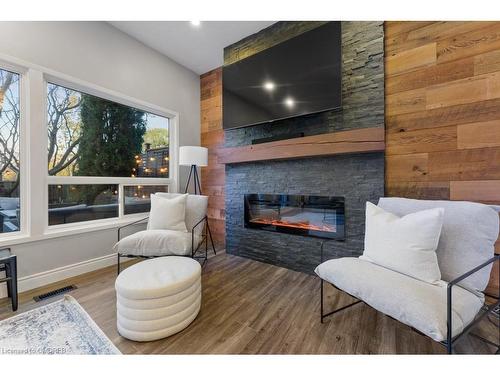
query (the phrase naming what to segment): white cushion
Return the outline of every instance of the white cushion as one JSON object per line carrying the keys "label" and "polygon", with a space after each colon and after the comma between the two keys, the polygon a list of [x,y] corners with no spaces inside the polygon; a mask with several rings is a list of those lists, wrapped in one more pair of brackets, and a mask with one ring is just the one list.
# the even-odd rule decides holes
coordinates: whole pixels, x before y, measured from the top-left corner
{"label": "white cushion", "polygon": [[176,197],[171,199],[167,199],[156,194],[151,194],[151,207],[148,225],[148,229],[165,229],[177,231],[187,232],[185,221],[185,215],[187,194]]}
{"label": "white cushion", "polygon": [[115,282],[115,287],[117,294],[129,299],[137,299],[139,300],[163,297],[173,295],[181,292],[189,288],[201,278],[201,266],[197,261],[186,257],[170,256],[168,257],[156,258],[143,261],[129,267],[120,273]]}
{"label": "white cushion", "polygon": [[436,254],[436,249],[439,241],[443,220],[444,208],[438,208],[420,211],[400,217],[384,210],[367,201],[366,210],[365,243],[364,252],[361,258],[379,265],[426,282],[433,283],[439,282],[441,277]]}
{"label": "white cushion", "polygon": [[[192,293],[188,296],[174,304],[160,308],[149,309],[147,308],[132,308],[122,305],[120,301],[117,301],[117,310],[121,317],[131,320],[138,321],[145,321],[156,320],[175,315],[191,307],[194,303],[198,304],[201,297],[201,291],[199,288],[196,293]],[[150,299],[148,300],[140,300],[143,301],[156,300],[154,299]]]}
{"label": "white cushion", "polygon": [[186,307],[174,314],[170,315],[161,316],[156,319],[143,319],[146,317],[142,315],[141,319],[131,319],[122,315],[120,310],[117,310],[117,321],[121,326],[130,330],[139,331],[152,331],[161,330],[178,324],[182,322],[200,309],[201,299],[201,295],[195,296],[193,303],[192,302]]}
{"label": "white cushion", "polygon": [[201,293],[201,278],[189,287],[178,293],[171,295],[163,297],[144,299],[139,300],[127,298],[117,293],[117,305],[119,305],[129,309],[144,309],[151,310],[162,309],[169,306],[174,305],[183,300],[193,295],[197,295]]}
{"label": "white cushion", "polygon": [[[327,261],[319,265],[315,271],[318,276],[350,294],[362,300],[374,308],[414,328],[437,341],[442,341],[446,339],[447,330],[446,297],[447,285],[444,281],[439,284],[429,284],[401,274],[358,258],[347,257]],[[463,288],[456,286],[452,290],[452,331],[454,336],[461,332],[474,318],[479,311],[483,303],[483,299]]]}
{"label": "white cushion", "polygon": [[[378,206],[399,216],[427,209],[439,207],[445,208],[443,226],[438,247],[436,252],[442,277],[444,281],[450,281],[470,270],[494,256],[494,243],[498,239],[499,229],[499,214],[489,206],[482,204],[470,202],[422,200],[399,198],[380,198]],[[483,291],[488,283],[492,265],[488,265],[464,280],[459,284],[472,290]]]}
{"label": "white cushion", "polygon": [[117,327],[119,334],[131,340],[138,341],[151,341],[160,339],[174,334],[184,329],[195,319],[199,312],[201,305],[201,297],[197,302],[189,307],[189,308],[174,315],[163,319],[147,321],[135,321],[122,317],[118,311],[117,314]]}
{"label": "white cushion", "polygon": [[[186,202],[185,222],[187,230],[191,232],[194,226],[202,219],[207,215],[208,203],[208,196],[188,194]],[[183,195],[178,193],[158,193],[154,194],[167,199],[172,199],[177,197]],[[195,232],[196,235],[201,235],[204,228],[204,224],[201,224],[196,227]]]}
{"label": "white cushion", "polygon": [[[125,237],[115,244],[113,250],[118,253],[126,255],[147,256],[181,255],[179,256],[191,255],[192,251],[192,237],[191,233],[169,230],[146,230],[137,232],[129,236]],[[194,248],[196,249],[201,239],[200,236],[194,235]]]}

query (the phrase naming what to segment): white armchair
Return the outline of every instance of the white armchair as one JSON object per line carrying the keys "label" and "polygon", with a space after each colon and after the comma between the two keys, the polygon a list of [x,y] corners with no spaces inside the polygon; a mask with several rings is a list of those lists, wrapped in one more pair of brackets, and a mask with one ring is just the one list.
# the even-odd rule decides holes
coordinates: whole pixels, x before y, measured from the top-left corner
{"label": "white armchair", "polygon": [[[399,198],[381,198],[377,206],[400,217],[419,211],[439,207],[444,208],[443,224],[436,253],[441,274],[441,282],[434,284],[425,282],[359,258],[348,257],[328,260],[320,264],[315,271],[321,279],[321,322],[325,318],[360,302],[364,302],[377,310],[402,322],[445,346],[450,355],[453,351],[453,344],[470,330],[475,324],[499,305],[497,295],[495,303],[486,306],[483,292],[488,283],[493,263],[497,262],[500,268],[500,255],[494,253],[494,245],[499,233],[499,214],[489,206],[472,202],[430,201]],[[324,280],[353,297],[358,301],[325,314],[323,303],[323,284]],[[489,342],[497,347],[498,354],[498,344]]]}
{"label": "white armchair", "polygon": [[[207,220],[208,197],[201,195],[188,195],[186,202],[185,213],[185,221],[187,232],[163,229],[149,229],[149,220],[146,230],[140,231],[125,237],[122,236],[123,229],[147,220],[147,217],[141,219],[118,228],[118,241],[113,248],[117,254],[118,266],[117,264],[118,273],[120,273],[120,257],[135,258],[152,258],[172,255],[183,256],[188,256],[197,259],[203,259],[203,263],[208,259],[208,241],[210,238],[211,245],[215,255],[216,252],[211,234],[207,225]],[[155,193],[160,197],[170,199],[180,196],[182,194],[170,193]],[[204,255],[199,257],[197,254],[204,243],[205,250]]]}

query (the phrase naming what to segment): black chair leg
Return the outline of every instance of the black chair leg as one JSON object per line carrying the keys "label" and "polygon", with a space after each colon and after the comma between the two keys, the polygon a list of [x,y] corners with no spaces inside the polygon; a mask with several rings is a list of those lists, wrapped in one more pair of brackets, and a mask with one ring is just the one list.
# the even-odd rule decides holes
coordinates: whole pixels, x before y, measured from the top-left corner
{"label": "black chair leg", "polygon": [[119,275],[121,270],[120,265],[120,255],[121,254],[117,253],[117,275]]}
{"label": "black chair leg", "polygon": [[216,254],[216,252],[213,239],[212,236],[212,235],[208,222],[208,221],[207,219],[206,225],[210,239],[214,254],[215,256]]}

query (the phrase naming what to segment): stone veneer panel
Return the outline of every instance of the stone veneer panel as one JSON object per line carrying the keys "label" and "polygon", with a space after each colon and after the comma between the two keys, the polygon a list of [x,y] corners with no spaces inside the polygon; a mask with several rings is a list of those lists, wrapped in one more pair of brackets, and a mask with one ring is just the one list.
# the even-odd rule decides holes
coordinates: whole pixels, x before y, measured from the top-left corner
{"label": "stone veneer panel", "polygon": [[[376,202],[384,193],[384,153],[369,154],[336,156],[295,160],[261,162],[230,165],[226,166],[225,204],[226,208],[226,252],[247,257],[301,271],[311,273],[319,262],[319,248],[321,240],[310,237],[296,236],[243,228],[243,197],[245,193],[299,194],[344,196],[346,200],[346,241],[330,241],[324,245],[327,257],[355,256],[362,254],[364,233],[364,210],[366,201]],[[231,147],[251,144],[252,140],[279,135],[284,136],[302,132],[306,135],[322,134],[341,130],[384,125],[384,39],[383,22],[342,22],[342,35],[343,83],[342,92],[343,108],[339,111],[331,111],[244,128],[225,131],[225,147]],[[321,22],[279,22],[227,48],[224,53],[226,65],[234,62],[322,24]]]}

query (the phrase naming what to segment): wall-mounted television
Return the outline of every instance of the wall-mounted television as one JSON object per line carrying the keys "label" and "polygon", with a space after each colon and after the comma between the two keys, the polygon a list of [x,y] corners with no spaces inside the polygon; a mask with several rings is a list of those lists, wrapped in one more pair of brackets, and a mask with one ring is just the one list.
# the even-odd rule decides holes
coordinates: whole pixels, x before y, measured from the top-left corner
{"label": "wall-mounted television", "polygon": [[341,104],[342,81],[341,22],[329,22],[244,59],[223,67],[223,129],[229,129],[253,125],[340,108]]}

